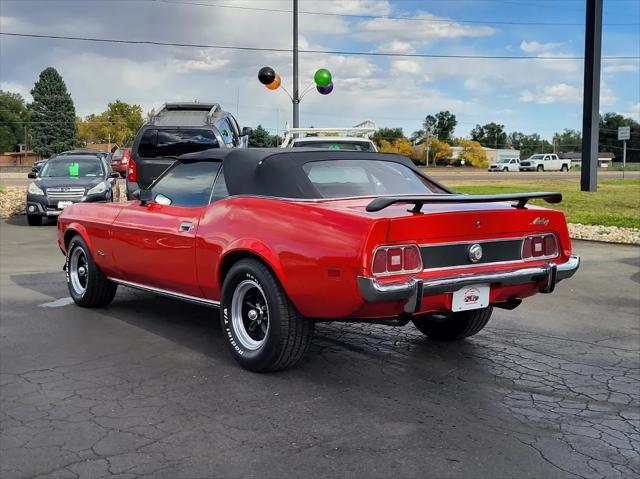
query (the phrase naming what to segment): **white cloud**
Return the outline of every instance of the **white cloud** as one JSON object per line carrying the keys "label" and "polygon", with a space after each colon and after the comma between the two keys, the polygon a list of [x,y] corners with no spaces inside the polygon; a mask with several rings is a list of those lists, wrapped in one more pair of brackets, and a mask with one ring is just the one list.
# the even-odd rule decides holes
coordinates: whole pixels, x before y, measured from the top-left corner
{"label": "white cloud", "polygon": [[621,113],[624,116],[631,118],[637,122],[640,122],[640,102],[637,102],[633,103],[633,102],[629,104],[629,110],[630,111]]}
{"label": "white cloud", "polygon": [[392,62],[392,70],[399,73],[408,74],[416,74],[420,72],[421,68],[420,64],[416,61],[410,60],[396,60]]}
{"label": "white cloud", "polygon": [[[363,21],[356,24],[354,28],[354,37],[360,40],[388,46],[394,42],[402,44],[408,44],[412,48],[439,39],[471,38],[492,36],[495,32],[493,28],[486,26],[475,26],[462,24],[450,19],[433,15],[424,11],[420,11],[410,19],[400,19],[382,18]],[[388,41],[393,38],[393,42]]]}
{"label": "white cloud", "polygon": [[520,45],[520,49],[526,53],[537,54],[548,54],[553,52],[563,44],[561,43],[540,43],[536,41],[532,41],[530,42],[526,41],[522,41]]}
{"label": "white cloud", "polygon": [[[559,103],[578,103],[582,102],[582,88],[575,85],[571,85],[566,83],[559,83],[538,87],[533,91],[528,89],[521,92],[520,101],[528,103],[546,104]],[[612,90],[603,84],[601,87],[600,104],[604,105],[612,105],[616,100]]]}
{"label": "white cloud", "polygon": [[611,65],[605,65],[603,68],[603,73],[610,74],[614,73],[631,72],[635,72],[639,71],[639,67],[637,65],[627,64],[615,64]]}
{"label": "white cloud", "polygon": [[0,81],[0,90],[7,92],[16,93],[20,94],[26,102],[30,102],[34,100],[33,99],[30,93],[30,89],[32,88],[21,83],[13,82],[8,82]]}
{"label": "white cloud", "polygon": [[376,52],[393,53],[399,54],[414,53],[415,49],[410,42],[406,42],[394,40],[394,41],[383,43],[377,48]]}

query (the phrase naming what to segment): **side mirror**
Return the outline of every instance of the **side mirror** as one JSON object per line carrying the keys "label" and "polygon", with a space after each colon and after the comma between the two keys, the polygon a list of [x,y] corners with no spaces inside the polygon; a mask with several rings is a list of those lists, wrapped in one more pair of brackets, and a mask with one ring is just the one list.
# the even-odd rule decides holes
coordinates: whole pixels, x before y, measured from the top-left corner
{"label": "side mirror", "polygon": [[146,206],[148,203],[153,201],[153,194],[152,190],[148,189],[139,189],[132,192],[132,197],[139,200],[141,206]]}
{"label": "side mirror", "polygon": [[30,171],[27,176],[29,179],[33,179],[37,178],[37,172],[35,171]]}
{"label": "side mirror", "polygon": [[252,128],[250,127],[243,127],[242,129],[241,136],[248,136],[251,134],[252,130]]}

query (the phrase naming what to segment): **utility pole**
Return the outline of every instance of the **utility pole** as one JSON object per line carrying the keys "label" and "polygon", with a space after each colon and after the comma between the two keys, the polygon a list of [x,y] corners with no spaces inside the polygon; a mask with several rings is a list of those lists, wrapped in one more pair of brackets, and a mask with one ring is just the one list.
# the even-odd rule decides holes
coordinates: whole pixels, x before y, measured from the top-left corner
{"label": "utility pole", "polygon": [[603,0],[586,0],[585,44],[583,109],[582,144],[581,191],[595,192],[597,188],[597,178],[599,135],[599,108],[600,86],[601,54],[602,20]]}
{"label": "utility pole", "polygon": [[623,179],[625,178],[626,162],[626,140],[624,140],[623,143]]}
{"label": "utility pole", "polygon": [[292,100],[293,106],[293,128],[299,128],[299,105],[300,101],[299,94],[299,84],[298,61],[298,0],[293,0],[293,96]]}
{"label": "utility pole", "polygon": [[24,129],[24,151],[25,149],[24,156],[24,163],[26,166],[28,158],[28,156],[27,158],[28,152],[28,144],[27,131],[27,127],[25,124]]}
{"label": "utility pole", "polygon": [[[435,125],[431,125],[426,128],[426,159],[425,163],[428,168],[429,165],[429,157],[431,138],[433,137],[435,130]],[[434,160],[434,167],[435,165],[435,158]]]}

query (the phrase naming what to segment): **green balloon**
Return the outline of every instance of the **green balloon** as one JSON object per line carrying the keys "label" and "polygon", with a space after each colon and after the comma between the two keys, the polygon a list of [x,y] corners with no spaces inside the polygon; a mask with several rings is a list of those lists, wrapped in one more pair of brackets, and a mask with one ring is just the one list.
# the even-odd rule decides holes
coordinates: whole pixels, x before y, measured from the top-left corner
{"label": "green balloon", "polygon": [[320,69],[316,71],[314,76],[314,80],[317,86],[324,87],[330,84],[332,80],[332,76],[330,72],[326,69]]}

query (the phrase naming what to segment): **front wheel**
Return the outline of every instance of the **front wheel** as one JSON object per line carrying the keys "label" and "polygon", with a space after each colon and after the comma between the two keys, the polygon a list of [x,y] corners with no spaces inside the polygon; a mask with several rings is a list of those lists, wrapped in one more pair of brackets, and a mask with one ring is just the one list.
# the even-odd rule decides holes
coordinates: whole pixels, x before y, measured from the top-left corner
{"label": "front wheel", "polygon": [[221,308],[221,324],[223,333],[233,357],[242,367],[255,372],[277,371],[292,367],[302,360],[311,343],[314,330],[314,321],[302,316],[291,302],[274,274],[261,262],[251,259],[244,259],[233,265],[223,281]]}
{"label": "front wheel", "polygon": [[431,339],[439,341],[451,341],[461,339],[472,336],[476,334],[485,327],[491,316],[493,308],[489,307],[475,310],[457,312],[446,315],[426,315],[412,319],[412,321],[416,328]]}
{"label": "front wheel", "polygon": [[540,172],[544,171],[544,166],[542,165],[538,165],[537,167],[537,171]]}
{"label": "front wheel", "polygon": [[89,249],[86,243],[80,235],[76,235],[71,240],[67,248],[67,253],[65,266],[67,283],[70,294],[75,303],[79,306],[89,308],[106,306],[113,300],[118,286],[107,278],[94,262]]}
{"label": "front wheel", "polygon": [[40,226],[42,223],[42,216],[38,215],[32,215],[28,214],[27,217],[27,221],[29,226]]}

